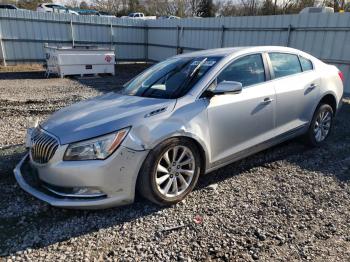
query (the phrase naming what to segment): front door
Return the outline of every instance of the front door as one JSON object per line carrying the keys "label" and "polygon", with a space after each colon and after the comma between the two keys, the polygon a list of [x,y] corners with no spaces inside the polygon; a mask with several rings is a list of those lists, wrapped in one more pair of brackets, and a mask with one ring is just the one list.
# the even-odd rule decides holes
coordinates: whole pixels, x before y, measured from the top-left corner
{"label": "front door", "polygon": [[266,82],[266,77],[263,60],[261,54],[253,54],[239,58],[226,67],[218,76],[216,80],[218,84],[222,81],[237,81],[242,83],[243,87],[242,92],[238,94],[229,94],[217,95],[211,98],[207,109],[211,142],[211,162],[215,165],[227,160],[235,154],[267,140],[273,137],[274,122],[275,96],[275,90],[271,83]]}

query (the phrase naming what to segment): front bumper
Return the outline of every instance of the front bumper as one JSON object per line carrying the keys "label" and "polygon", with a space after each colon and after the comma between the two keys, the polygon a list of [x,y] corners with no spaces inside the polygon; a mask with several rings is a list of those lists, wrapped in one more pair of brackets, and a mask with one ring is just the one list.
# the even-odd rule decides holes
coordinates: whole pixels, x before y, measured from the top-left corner
{"label": "front bumper", "polygon": [[[57,207],[83,209],[99,209],[128,204],[132,203],[134,200],[137,176],[142,164],[149,151],[134,151],[124,147],[120,147],[112,156],[105,160],[83,161],[62,161],[57,158],[44,165],[33,162],[28,154],[20,161],[14,170],[15,178],[22,189],[39,199]],[[53,188],[93,187],[100,190],[103,194],[95,197],[91,196],[87,197],[73,196],[52,190],[47,190],[47,184]]]}

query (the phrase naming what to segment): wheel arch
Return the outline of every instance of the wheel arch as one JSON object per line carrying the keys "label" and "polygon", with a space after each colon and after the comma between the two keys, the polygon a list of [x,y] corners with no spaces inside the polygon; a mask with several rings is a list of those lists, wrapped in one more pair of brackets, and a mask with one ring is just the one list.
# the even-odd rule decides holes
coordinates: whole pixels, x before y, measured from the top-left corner
{"label": "wheel arch", "polygon": [[196,140],[195,138],[187,136],[177,136],[185,139],[186,139],[190,141],[195,144],[200,154],[201,166],[200,170],[200,175],[205,173],[207,165],[207,157],[206,152],[203,147],[201,143]]}
{"label": "wheel arch", "polygon": [[336,114],[338,108],[337,104],[337,100],[335,95],[333,93],[329,92],[329,93],[324,94],[317,105],[316,109],[314,111],[322,104],[327,104],[331,106],[333,110],[334,114]]}
{"label": "wheel arch", "polygon": [[[204,167],[205,169],[205,161],[202,160],[205,159],[205,155],[204,149],[200,143],[200,142],[193,138],[188,136],[179,135],[175,136],[168,137],[160,142],[154,147],[150,149],[146,157],[143,162],[142,166],[144,167],[139,170],[136,180],[135,194],[138,194],[157,204],[162,205],[167,205],[175,203],[182,200],[189,192],[191,192],[196,184],[198,177],[205,172]],[[175,200],[169,200],[170,202],[163,198],[158,193],[154,191],[154,179],[150,178],[148,174],[152,174],[149,172],[144,172],[153,170],[151,165],[154,165],[156,158],[159,154],[155,154],[155,152],[159,152],[163,149],[155,148],[163,144],[168,145],[172,143],[176,146],[176,140],[181,139],[181,144],[189,146],[189,141],[191,144],[191,148],[196,147],[198,151],[200,159],[200,174],[196,173],[195,177],[194,182],[189,185],[186,189],[187,193],[183,195],[181,199]],[[148,158],[151,161],[147,161]],[[170,201],[175,201],[173,203]]]}
{"label": "wheel arch", "polygon": [[200,139],[191,135],[183,134],[177,134],[162,139],[153,145],[152,144],[152,148],[150,151],[154,149],[154,148],[162,143],[166,142],[168,140],[175,138],[179,138],[184,139],[188,141],[191,141],[197,148],[200,154],[201,170],[201,174],[203,174],[205,173],[208,166],[209,165],[208,162],[209,161],[207,152],[206,147],[203,143],[199,141]]}

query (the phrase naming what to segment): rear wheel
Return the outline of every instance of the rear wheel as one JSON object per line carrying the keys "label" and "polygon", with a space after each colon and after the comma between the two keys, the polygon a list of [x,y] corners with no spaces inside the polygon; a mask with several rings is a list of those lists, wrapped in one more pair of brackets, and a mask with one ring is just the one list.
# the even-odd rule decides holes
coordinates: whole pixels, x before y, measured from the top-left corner
{"label": "rear wheel", "polygon": [[318,146],[322,144],[328,137],[331,131],[333,123],[333,118],[334,114],[333,110],[331,106],[327,104],[321,104],[316,110],[313,117],[311,124],[307,133],[305,137],[308,144],[312,146]]}
{"label": "rear wheel", "polygon": [[200,171],[200,156],[196,145],[190,140],[183,138],[172,138],[162,143],[150,152],[143,165],[140,172],[137,185],[137,190],[142,196],[159,205],[171,205],[180,201],[192,191],[197,182]]}

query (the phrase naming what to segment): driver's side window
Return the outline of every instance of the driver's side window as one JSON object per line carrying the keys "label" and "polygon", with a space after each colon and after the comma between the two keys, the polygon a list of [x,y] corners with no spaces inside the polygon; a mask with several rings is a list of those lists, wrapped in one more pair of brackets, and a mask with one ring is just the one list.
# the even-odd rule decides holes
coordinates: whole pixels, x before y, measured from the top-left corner
{"label": "driver's side window", "polygon": [[251,54],[253,55],[248,55],[238,59],[233,62],[229,65],[218,75],[216,83],[217,85],[223,81],[236,81],[242,83],[243,87],[252,85],[260,83],[265,81],[265,73],[264,66],[261,54]]}

